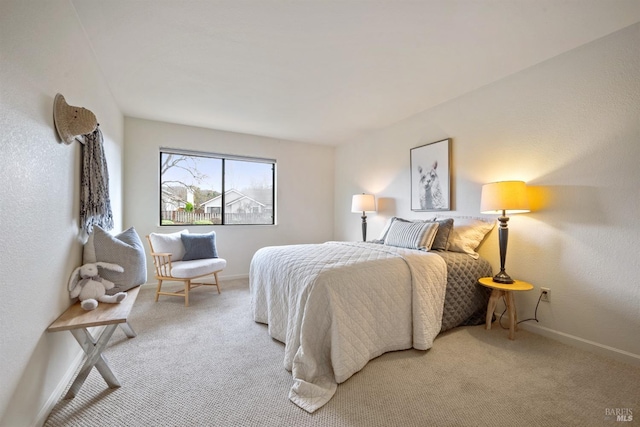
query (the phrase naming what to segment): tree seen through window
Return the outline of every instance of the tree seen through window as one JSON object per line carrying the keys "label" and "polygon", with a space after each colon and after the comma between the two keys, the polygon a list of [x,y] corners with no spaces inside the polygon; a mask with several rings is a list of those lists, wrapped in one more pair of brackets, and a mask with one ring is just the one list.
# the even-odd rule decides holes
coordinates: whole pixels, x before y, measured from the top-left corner
{"label": "tree seen through window", "polygon": [[274,195],[275,161],[269,161],[220,157],[216,156],[198,155],[167,151],[160,151],[160,190],[161,194],[160,211],[161,225],[206,225],[229,224],[274,224]]}

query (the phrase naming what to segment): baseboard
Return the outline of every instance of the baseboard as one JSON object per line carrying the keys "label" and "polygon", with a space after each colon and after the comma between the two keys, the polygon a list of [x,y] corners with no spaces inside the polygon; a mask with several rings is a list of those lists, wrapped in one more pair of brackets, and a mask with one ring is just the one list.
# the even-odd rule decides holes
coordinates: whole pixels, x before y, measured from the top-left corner
{"label": "baseboard", "polygon": [[78,353],[71,363],[65,374],[58,384],[41,409],[36,418],[35,427],[42,427],[46,421],[49,415],[62,396],[62,395],[71,382],[80,366],[84,361],[84,357],[85,353],[78,347]]}
{"label": "baseboard", "polygon": [[220,278],[221,281],[228,280],[241,279],[245,279],[249,278],[249,274],[238,274],[236,275],[224,275],[226,276],[221,275]]}
{"label": "baseboard", "polygon": [[608,346],[558,331],[539,325],[532,323],[520,323],[518,327],[529,331],[561,342],[578,348],[636,366],[640,368],[640,355],[629,352]]}

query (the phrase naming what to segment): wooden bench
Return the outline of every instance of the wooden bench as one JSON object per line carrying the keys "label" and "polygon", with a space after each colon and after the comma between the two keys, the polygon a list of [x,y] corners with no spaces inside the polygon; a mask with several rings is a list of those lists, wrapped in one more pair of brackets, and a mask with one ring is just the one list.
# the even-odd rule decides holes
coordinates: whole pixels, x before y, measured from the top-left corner
{"label": "wooden bench", "polygon": [[[139,292],[140,286],[127,291],[127,298],[119,304],[100,303],[95,310],[89,311],[82,309],[79,301],[73,305],[48,327],[47,332],[70,331],[86,354],[86,359],[81,369],[64,398],[69,399],[74,398],[88,376],[94,365],[110,388],[120,387],[120,383],[108,364],[102,353],[118,325],[122,328],[127,337],[132,338],[137,335],[128,323],[127,319]],[[97,339],[89,332],[88,327],[105,326]]]}

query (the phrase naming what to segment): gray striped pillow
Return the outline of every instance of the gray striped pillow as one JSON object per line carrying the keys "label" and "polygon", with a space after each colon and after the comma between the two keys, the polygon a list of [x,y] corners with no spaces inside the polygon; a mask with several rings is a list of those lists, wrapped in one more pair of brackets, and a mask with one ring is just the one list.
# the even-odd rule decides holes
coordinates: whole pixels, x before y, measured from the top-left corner
{"label": "gray striped pillow", "polygon": [[429,250],[434,240],[439,224],[436,222],[413,222],[393,221],[385,238],[384,244],[391,246],[401,247],[410,249]]}

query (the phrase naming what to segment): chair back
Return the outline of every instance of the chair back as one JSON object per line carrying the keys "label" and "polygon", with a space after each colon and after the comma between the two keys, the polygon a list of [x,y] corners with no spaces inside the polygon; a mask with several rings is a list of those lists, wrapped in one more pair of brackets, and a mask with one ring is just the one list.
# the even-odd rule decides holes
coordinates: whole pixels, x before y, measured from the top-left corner
{"label": "chair back", "polygon": [[150,254],[154,263],[155,273],[156,278],[171,277],[171,272],[172,268],[171,261],[171,253],[156,253],[153,247],[151,236],[147,235],[146,238],[148,242],[150,249]]}

